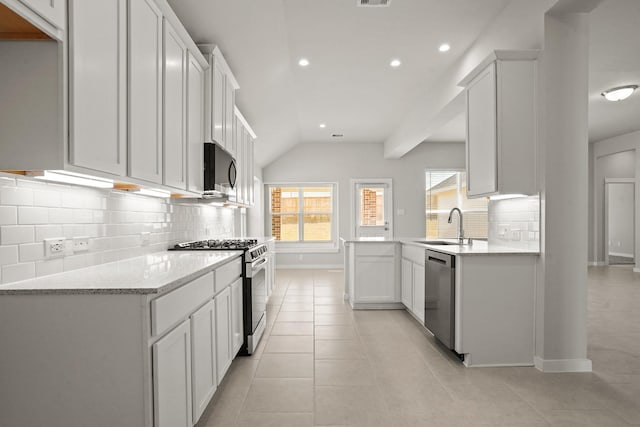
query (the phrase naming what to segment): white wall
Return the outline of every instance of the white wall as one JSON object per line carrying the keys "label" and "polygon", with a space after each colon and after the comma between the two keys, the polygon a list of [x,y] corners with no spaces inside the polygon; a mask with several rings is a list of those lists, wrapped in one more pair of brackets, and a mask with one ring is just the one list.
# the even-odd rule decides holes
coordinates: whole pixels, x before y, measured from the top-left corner
{"label": "white wall", "polygon": [[[396,237],[425,236],[425,170],[429,168],[436,169],[460,169],[465,167],[465,152],[463,143],[423,143],[399,159],[385,159],[383,153],[384,149],[383,144],[301,144],[263,168],[264,183],[299,182],[336,182],[338,186],[338,208],[339,236],[349,237],[351,224],[350,199],[350,178],[391,178],[393,182],[394,212],[394,232]],[[328,266],[334,267],[343,265],[343,254],[338,253],[308,254],[279,254],[277,260],[279,266]],[[398,209],[404,209],[404,215],[398,215]]]}
{"label": "white wall", "polygon": [[[604,178],[635,178],[635,190],[636,210],[635,215],[635,246],[640,248],[640,215],[638,203],[640,195],[640,169],[640,130],[591,144],[590,157],[590,169],[589,173],[591,194],[589,208],[590,218],[589,227],[589,262],[598,265],[604,263]],[[636,259],[636,270],[640,269],[640,263]]]}
{"label": "white wall", "polygon": [[[174,243],[189,240],[211,238],[226,238],[235,236],[234,218],[239,210],[212,206],[186,200],[153,198],[112,190],[103,190],[47,183],[27,178],[15,178],[15,175],[0,174],[0,283],[7,283],[84,267],[164,250]],[[44,259],[44,238],[68,238],[89,236],[89,251],[67,255],[62,258]],[[143,233],[148,233],[148,243],[144,242]]]}
{"label": "white wall", "polygon": [[607,186],[608,196],[607,217],[608,227],[608,251],[609,255],[623,256],[628,257],[634,257],[634,185],[631,183],[610,183],[605,186]]}

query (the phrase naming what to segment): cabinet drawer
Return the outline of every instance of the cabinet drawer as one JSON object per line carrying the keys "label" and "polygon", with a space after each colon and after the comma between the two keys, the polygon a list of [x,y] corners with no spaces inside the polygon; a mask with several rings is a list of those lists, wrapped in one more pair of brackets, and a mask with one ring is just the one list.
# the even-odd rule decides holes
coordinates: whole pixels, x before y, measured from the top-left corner
{"label": "cabinet drawer", "polygon": [[395,256],[396,247],[396,243],[367,243],[365,244],[356,244],[355,251],[356,256]]}
{"label": "cabinet drawer", "polygon": [[402,257],[420,265],[425,266],[425,249],[416,246],[408,245],[402,245]]}
{"label": "cabinet drawer", "polygon": [[214,294],[213,277],[213,272],[211,272],[163,296],[151,301],[152,331],[153,336],[157,336],[182,319],[186,317],[203,303],[212,298]]}
{"label": "cabinet drawer", "polygon": [[238,258],[222,266],[215,270],[215,292],[216,294],[221,291],[235,281],[239,277],[241,277],[242,273],[242,258]]}

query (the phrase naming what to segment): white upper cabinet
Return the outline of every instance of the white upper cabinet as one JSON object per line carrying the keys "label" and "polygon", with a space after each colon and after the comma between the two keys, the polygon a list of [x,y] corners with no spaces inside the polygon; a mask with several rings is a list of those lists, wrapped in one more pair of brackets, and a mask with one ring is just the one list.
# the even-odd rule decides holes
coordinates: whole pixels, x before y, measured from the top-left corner
{"label": "white upper cabinet", "polygon": [[[26,5],[47,21],[60,29],[65,29],[66,13],[66,0],[20,0]],[[86,1],[90,4],[94,2]]]}
{"label": "white upper cabinet", "polygon": [[76,166],[121,176],[126,174],[127,119],[126,98],[126,0],[69,0],[69,60],[70,151],[70,163]]}
{"label": "white upper cabinet", "polygon": [[536,135],[537,109],[535,92],[536,86],[536,65],[537,51],[497,51],[475,68],[459,85],[466,87],[467,157],[467,197],[481,197],[497,194],[533,194],[537,193],[536,175],[537,141]]}
{"label": "white upper cabinet", "polygon": [[164,128],[163,138],[164,184],[179,189],[187,189],[187,155],[186,132],[186,86],[187,80],[186,57],[187,52],[186,47],[180,37],[175,31],[169,22],[164,20],[164,95],[163,104],[164,118],[163,122]]}
{"label": "white upper cabinet", "polygon": [[162,14],[152,0],[129,1],[129,158],[129,176],[154,183],[162,183],[162,35]]}
{"label": "white upper cabinet", "polygon": [[253,131],[239,110],[235,107],[235,126],[236,162],[238,173],[237,177],[235,197],[234,201],[239,204],[247,206],[252,206],[254,202],[253,185],[254,166],[253,149],[253,143],[255,135]]}
{"label": "white upper cabinet", "polygon": [[233,140],[234,136],[233,126],[234,122],[235,92],[239,87],[219,48],[210,44],[198,46],[209,63],[210,67],[205,80],[205,142],[213,142],[217,143],[236,157]]}
{"label": "white upper cabinet", "polygon": [[187,137],[188,169],[187,190],[195,192],[203,192],[204,165],[203,161],[204,157],[204,137],[203,133],[204,127],[204,70],[192,52],[188,52],[187,98]]}

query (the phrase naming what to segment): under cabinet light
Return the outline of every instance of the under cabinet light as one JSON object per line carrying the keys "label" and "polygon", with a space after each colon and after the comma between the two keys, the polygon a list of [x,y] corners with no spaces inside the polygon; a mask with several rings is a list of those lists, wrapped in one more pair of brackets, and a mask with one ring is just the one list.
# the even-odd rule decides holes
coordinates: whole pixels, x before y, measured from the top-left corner
{"label": "under cabinet light", "polygon": [[523,198],[527,197],[527,195],[521,194],[498,194],[500,195],[495,195],[489,196],[490,200],[501,200],[519,198]]}
{"label": "under cabinet light", "polygon": [[609,101],[620,101],[625,99],[632,95],[632,94],[638,87],[638,85],[626,85],[624,86],[616,87],[605,91],[600,94]]}
{"label": "under cabinet light", "polygon": [[167,198],[171,196],[170,192],[158,189],[153,189],[141,188],[133,192],[137,194],[154,197]]}
{"label": "under cabinet light", "polygon": [[109,188],[113,188],[114,184],[113,180],[86,175],[67,171],[57,170],[45,170],[43,171],[28,171],[26,175],[40,180],[49,181],[68,184],[72,184],[97,188],[101,188],[105,189]]}

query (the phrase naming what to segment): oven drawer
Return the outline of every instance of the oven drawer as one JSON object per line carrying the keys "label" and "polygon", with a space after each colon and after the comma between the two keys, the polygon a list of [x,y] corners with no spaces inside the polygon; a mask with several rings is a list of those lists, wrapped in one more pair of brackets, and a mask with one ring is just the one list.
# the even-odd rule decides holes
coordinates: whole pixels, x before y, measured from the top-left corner
{"label": "oven drawer", "polygon": [[236,258],[230,262],[220,267],[215,270],[215,292],[216,294],[220,292],[240,277],[242,276],[242,258]]}
{"label": "oven drawer", "polygon": [[152,333],[153,337],[159,335],[180,321],[186,318],[201,305],[213,297],[214,293],[213,279],[213,272],[210,272],[171,292],[156,299],[151,301],[151,313]]}

